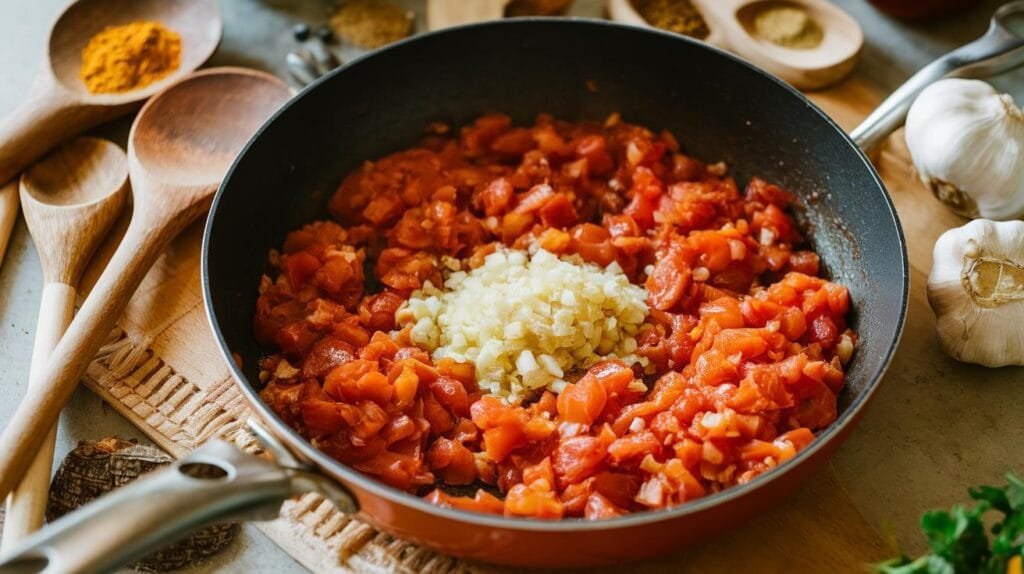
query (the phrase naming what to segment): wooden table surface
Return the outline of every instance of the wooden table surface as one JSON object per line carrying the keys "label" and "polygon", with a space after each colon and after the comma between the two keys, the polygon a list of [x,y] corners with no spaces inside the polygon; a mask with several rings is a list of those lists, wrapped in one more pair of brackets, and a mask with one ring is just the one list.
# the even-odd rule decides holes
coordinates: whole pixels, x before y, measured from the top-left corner
{"label": "wooden table surface", "polygon": [[[959,365],[940,354],[932,333],[933,317],[920,300],[912,306],[907,331],[890,375],[860,427],[834,460],[839,480],[869,523],[884,533],[892,533],[908,551],[919,550],[923,545],[915,523],[922,510],[963,500],[968,484],[999,481],[1005,470],[1024,472],[1024,453],[1019,447],[1019,430],[1024,422],[1024,371],[1017,369],[989,370]],[[908,26],[879,16],[862,0],[839,0],[864,26],[868,42],[857,75],[888,90],[932,58],[983,32],[988,15],[999,1],[984,1],[972,12],[951,20]],[[18,224],[0,274],[0,425],[7,420],[24,391],[41,283],[39,262],[23,223]],[[328,1],[220,0],[225,22],[225,38],[213,62],[247,65],[282,73],[282,56],[291,45],[289,27],[293,21],[322,19]],[[0,115],[11,110],[26,90],[41,56],[48,26],[66,0],[9,0],[0,7]],[[82,389],[62,416],[58,457],[82,440],[113,434],[141,438],[137,430]],[[925,194],[896,199],[901,211],[920,209],[927,215],[906,230],[911,239],[912,280],[915,297],[921,295],[930,262],[930,243],[939,230],[958,221],[935,208]],[[291,570],[299,567],[257,531],[247,527],[240,544],[201,571]],[[1024,99],[1024,71],[996,79],[997,86]],[[591,16],[600,13],[600,0],[577,0],[573,13]],[[102,129],[103,135],[124,141],[129,122],[123,121]]]}

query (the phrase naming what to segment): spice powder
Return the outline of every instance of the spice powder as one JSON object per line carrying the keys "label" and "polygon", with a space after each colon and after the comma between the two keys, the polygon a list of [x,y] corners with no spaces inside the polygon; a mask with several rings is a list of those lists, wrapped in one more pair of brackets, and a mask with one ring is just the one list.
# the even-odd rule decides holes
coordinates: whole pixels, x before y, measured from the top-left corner
{"label": "spice powder", "polygon": [[336,35],[346,42],[362,48],[374,49],[409,36],[412,31],[412,19],[409,13],[390,3],[380,0],[352,0],[341,5],[330,18],[330,25]]}
{"label": "spice powder", "polygon": [[638,13],[649,23],[655,27],[700,39],[705,39],[710,33],[707,23],[698,9],[694,7],[689,0],[630,0]]}
{"label": "spice powder", "polygon": [[759,37],[779,46],[795,49],[812,49],[820,45],[823,40],[824,33],[821,27],[810,15],[805,9],[792,5],[779,4],[781,5],[767,5],[754,16],[753,23],[754,32]]}
{"label": "spice powder", "polygon": [[80,75],[88,90],[93,93],[125,92],[146,86],[168,75],[180,66],[181,42],[179,34],[156,22],[139,21],[119,26],[110,26],[92,37],[82,52],[82,66]]}

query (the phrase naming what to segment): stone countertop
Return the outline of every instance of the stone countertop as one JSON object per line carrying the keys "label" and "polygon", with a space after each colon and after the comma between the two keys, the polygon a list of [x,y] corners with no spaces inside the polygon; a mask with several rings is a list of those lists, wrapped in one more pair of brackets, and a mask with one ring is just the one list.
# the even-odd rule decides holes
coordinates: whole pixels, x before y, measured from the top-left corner
{"label": "stone countertop", "polygon": [[[1020,405],[1008,403],[981,403],[968,391],[957,397],[958,389],[934,388],[927,380],[904,389],[884,385],[858,430],[840,451],[834,461],[840,479],[869,522],[884,532],[891,532],[909,552],[924,548],[916,524],[921,511],[965,500],[967,485],[999,481],[1006,470],[1024,471],[1019,442]],[[1001,2],[994,0],[979,1],[976,8],[950,19],[909,25],[883,16],[863,0],[838,0],[863,26],[867,41],[858,72],[890,91],[928,61],[984,33],[989,15]],[[9,419],[25,390],[42,281],[40,263],[23,221],[18,220],[0,274],[0,427]],[[220,0],[225,26],[223,42],[210,63],[241,65],[265,69],[284,76],[283,56],[292,46],[290,26],[298,21],[323,22],[331,4],[326,0]],[[67,0],[7,0],[0,7],[0,116],[11,112],[26,92],[43,54],[49,27]],[[86,389],[79,389],[61,416],[57,448],[58,461],[81,440],[93,440],[110,435],[145,440],[143,434]],[[301,570],[300,566],[252,526],[246,526],[239,540],[230,550],[194,571],[240,572]],[[992,80],[1000,88],[1024,99],[1024,74],[1020,71]],[[576,0],[571,14],[596,17],[602,13],[602,0]],[[98,133],[124,143],[130,118],[103,127]],[[955,399],[965,401],[960,411],[972,415],[958,418],[944,416],[944,406]],[[356,54],[344,48],[339,54],[347,59]],[[417,25],[422,29],[423,17],[420,8]],[[401,2],[418,9],[420,2]]]}

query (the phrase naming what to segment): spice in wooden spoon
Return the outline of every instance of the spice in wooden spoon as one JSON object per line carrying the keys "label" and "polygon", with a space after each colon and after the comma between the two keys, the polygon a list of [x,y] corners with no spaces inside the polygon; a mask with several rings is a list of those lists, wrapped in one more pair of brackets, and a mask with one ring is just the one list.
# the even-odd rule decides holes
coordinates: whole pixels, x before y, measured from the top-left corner
{"label": "spice in wooden spoon", "polygon": [[351,0],[341,5],[330,18],[330,26],[336,35],[346,42],[367,49],[374,49],[409,36],[412,31],[412,14],[384,0]]}
{"label": "spice in wooden spoon", "polygon": [[81,78],[91,93],[125,92],[146,86],[168,75],[180,66],[181,56],[181,36],[157,22],[140,21],[118,26],[109,26],[91,38],[82,52],[82,63]]}
{"label": "spice in wooden spoon", "polygon": [[700,39],[706,38],[710,33],[709,27],[699,10],[688,0],[630,0],[636,10],[648,23],[655,27]]}
{"label": "spice in wooden spoon", "polygon": [[[96,125],[135,110],[141,103],[167,84],[194,70],[212,54],[221,38],[221,20],[216,0],[77,0],[71,2],[54,24],[49,37],[48,50],[31,89],[17,108],[0,121],[0,184],[11,179],[58,144]],[[160,79],[136,89],[119,92],[92,93],[82,79],[82,51],[100,28],[107,24],[142,21],[159,22],[180,34],[181,47],[180,60],[175,69]]]}
{"label": "spice in wooden spoon", "polygon": [[775,3],[766,3],[759,8],[752,21],[754,34],[758,37],[779,46],[794,49],[813,49],[820,45],[824,37],[824,32],[820,24],[813,19],[806,9],[795,4]]}

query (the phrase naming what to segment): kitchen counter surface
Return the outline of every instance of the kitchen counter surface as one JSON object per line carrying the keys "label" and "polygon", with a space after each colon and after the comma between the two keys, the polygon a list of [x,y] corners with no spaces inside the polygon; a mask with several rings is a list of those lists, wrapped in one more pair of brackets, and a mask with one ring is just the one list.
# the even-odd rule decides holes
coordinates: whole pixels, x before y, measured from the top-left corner
{"label": "kitchen counter surface", "polygon": [[[994,400],[988,390],[933,382],[922,376],[908,386],[884,385],[858,429],[840,451],[834,462],[839,478],[868,521],[882,532],[896,537],[908,552],[924,548],[916,521],[923,510],[965,500],[967,485],[999,482],[1006,471],[1024,472],[1024,453],[1020,448],[1020,429],[1024,427],[1024,414],[1018,402]],[[998,1],[978,1],[978,7],[951,19],[911,25],[886,18],[862,0],[838,0],[864,27],[867,43],[857,72],[887,90],[892,90],[914,71],[937,56],[981,34]],[[9,419],[25,390],[42,281],[39,260],[23,221],[18,221],[0,272],[0,427]],[[211,63],[242,65],[266,69],[284,77],[283,56],[292,46],[291,24],[303,20],[317,23],[325,19],[330,2],[310,0],[220,0],[225,26],[223,42]],[[66,0],[7,0],[0,8],[0,116],[10,113],[26,92],[42,56],[49,27]],[[81,440],[94,440],[108,435],[145,440],[143,434],[83,387],[62,414],[57,447],[58,461]],[[214,560],[192,570],[198,572],[276,572],[301,570],[300,566],[253,527],[245,526],[238,542]],[[993,80],[998,87],[1024,100],[1024,72],[1018,71]],[[131,119],[105,126],[99,133],[123,144]],[[576,0],[573,15],[594,16],[601,14],[601,0]],[[1008,371],[992,370],[993,381]],[[342,49],[343,58],[354,55]],[[415,8],[419,2],[403,2]]]}

